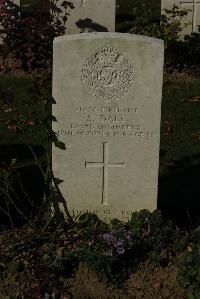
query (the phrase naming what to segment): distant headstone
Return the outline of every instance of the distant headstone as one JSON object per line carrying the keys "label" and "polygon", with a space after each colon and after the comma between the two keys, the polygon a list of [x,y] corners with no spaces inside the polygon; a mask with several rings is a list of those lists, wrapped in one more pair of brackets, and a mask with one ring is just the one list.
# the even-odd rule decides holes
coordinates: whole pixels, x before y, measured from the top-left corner
{"label": "distant headstone", "polygon": [[[67,29],[66,30],[66,34],[72,34],[86,32],[103,32],[108,31],[115,32],[115,12],[116,0],[70,0],[69,2],[73,3],[74,8],[69,13],[68,19],[66,25]],[[64,2],[60,0],[58,4],[62,2]]]}
{"label": "distant headstone", "polygon": [[188,16],[184,16],[181,22],[182,27],[186,26],[183,24],[191,23],[185,27],[180,34],[180,37],[183,38],[185,34],[186,35],[190,35],[193,32],[198,32],[198,24],[200,27],[200,0],[162,0],[162,13],[164,13],[163,9],[172,9],[172,8],[174,4],[177,6],[181,9],[186,9],[190,10],[187,15]]}
{"label": "distant headstone", "polygon": [[158,176],[161,102],[163,67],[163,42],[157,39],[129,34],[113,33],[91,33],[89,34],[79,34],[59,37],[54,40],[53,75],[53,96],[56,102],[53,106],[53,114],[57,120],[53,125],[53,129],[59,135],[59,140],[65,143],[66,151],[53,146],[53,171],[69,210],[74,216],[87,211],[94,212],[101,218],[108,220],[116,217],[123,220],[127,220],[133,211],[144,209],[153,210],[157,208],[157,184]]}

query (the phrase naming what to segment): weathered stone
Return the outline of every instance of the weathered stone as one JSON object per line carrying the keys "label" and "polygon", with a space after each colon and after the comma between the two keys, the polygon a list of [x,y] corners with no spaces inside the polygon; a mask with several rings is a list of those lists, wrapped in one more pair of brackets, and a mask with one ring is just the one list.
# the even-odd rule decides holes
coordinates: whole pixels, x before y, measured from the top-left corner
{"label": "weathered stone", "polygon": [[53,172],[59,183],[60,190],[66,201],[70,212],[75,215],[87,211],[95,212],[101,218],[108,220],[115,217],[125,220],[130,217],[133,211],[144,209],[153,210],[157,208],[157,189],[159,153],[161,102],[163,63],[163,42],[157,39],[129,34],[111,33],[90,33],[60,37],[55,39],[54,44],[53,73],[53,96],[56,102],[53,106],[53,114],[57,120],[53,125],[53,129],[58,135],[60,140],[66,144],[66,151],[53,147]]}

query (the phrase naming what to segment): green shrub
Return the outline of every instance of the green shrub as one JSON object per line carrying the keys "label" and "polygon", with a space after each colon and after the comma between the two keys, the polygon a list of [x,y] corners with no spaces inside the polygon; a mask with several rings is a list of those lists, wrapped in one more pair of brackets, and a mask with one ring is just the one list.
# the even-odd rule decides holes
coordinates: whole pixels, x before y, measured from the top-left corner
{"label": "green shrub", "polygon": [[183,41],[176,41],[169,46],[166,53],[167,53],[168,58],[166,62],[169,66],[180,70],[186,69],[190,69],[195,73],[199,75],[200,73],[200,32],[196,33],[195,32],[190,35],[185,36]]}
{"label": "green shrub", "polygon": [[130,32],[132,33],[144,35],[159,38],[164,40],[165,44],[165,49],[171,43],[179,39],[179,35],[183,28],[181,26],[181,21],[184,16],[187,15],[188,11],[187,9],[182,10],[177,6],[175,4],[171,10],[167,9],[164,9],[165,13],[165,14],[161,15],[161,19],[159,21],[155,22],[151,15],[151,10],[147,10],[142,7],[138,9],[136,18],[134,20],[134,24],[131,29]]}
{"label": "green shrub", "polygon": [[[162,14],[160,20],[156,21],[152,17],[151,10],[147,10],[142,6],[137,9],[137,13],[134,19],[132,28],[129,31],[132,33],[144,35],[153,37],[158,38],[164,40],[165,46],[165,64],[166,68],[172,71],[175,68],[179,70],[182,70],[186,68],[189,68],[195,72],[199,72],[200,64],[200,33],[193,33],[189,36],[185,36],[183,42],[180,38],[180,34],[183,28],[181,21],[183,17],[187,15],[190,10],[186,9],[182,10],[178,6],[174,5],[172,9],[164,9],[164,14]],[[185,27],[190,24],[189,22],[184,24],[184,28]]]}

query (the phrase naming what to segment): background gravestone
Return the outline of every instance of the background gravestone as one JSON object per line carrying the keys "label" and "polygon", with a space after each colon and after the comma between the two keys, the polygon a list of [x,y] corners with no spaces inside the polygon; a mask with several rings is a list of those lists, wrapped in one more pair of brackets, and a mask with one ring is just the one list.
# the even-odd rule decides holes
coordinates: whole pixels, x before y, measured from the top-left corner
{"label": "background gravestone", "polygon": [[[110,31],[115,31],[115,12],[116,0],[71,0],[75,8],[71,10],[68,17],[66,25],[67,25],[66,34],[72,34],[84,32],[91,32],[95,31],[99,32]],[[61,0],[57,3],[59,7],[59,2],[62,3]]]}
{"label": "background gravestone", "polygon": [[[177,6],[181,9],[190,9],[186,17],[185,15],[181,21],[182,27],[184,27],[184,24],[188,23],[188,22],[192,24],[188,25],[187,26],[187,27],[183,29],[180,33],[181,38],[185,37],[183,36],[185,35],[189,35],[193,32],[198,32],[198,25],[200,25],[200,0],[162,0],[162,5],[161,9],[172,9],[172,8],[174,4]],[[163,13],[164,15],[164,11],[160,11]]]}
{"label": "background gravestone", "polygon": [[157,206],[157,189],[159,154],[162,77],[163,71],[163,42],[157,39],[128,34],[112,33],[91,33],[56,38],[54,42],[53,75],[53,93],[56,103],[53,107],[53,114],[57,120],[53,126],[54,131],[59,135],[59,139],[66,144],[66,151],[53,147],[53,172],[59,184],[60,190],[67,203],[70,212],[77,214],[88,211],[94,212],[106,220],[115,217],[125,220],[136,210],[147,209],[153,211]]}

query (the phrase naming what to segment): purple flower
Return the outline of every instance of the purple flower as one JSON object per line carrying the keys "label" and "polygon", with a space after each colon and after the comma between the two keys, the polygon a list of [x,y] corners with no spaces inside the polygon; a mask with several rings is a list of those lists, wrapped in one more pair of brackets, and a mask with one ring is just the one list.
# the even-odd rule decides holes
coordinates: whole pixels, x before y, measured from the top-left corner
{"label": "purple flower", "polygon": [[123,246],[124,244],[125,243],[121,240],[118,240],[114,245],[114,247],[118,248],[119,247]]}
{"label": "purple flower", "polygon": [[124,254],[126,250],[131,249],[131,248],[133,245],[133,236],[132,232],[128,231],[125,229],[121,229],[117,230],[112,230],[103,234],[102,237],[103,240],[107,243],[108,249],[107,253],[106,254],[107,256],[120,255]]}
{"label": "purple flower", "polygon": [[117,253],[120,255],[122,255],[125,251],[126,250],[122,247],[117,247]]}
{"label": "purple flower", "polygon": [[108,243],[106,244],[110,245],[115,242],[117,241],[116,237],[113,236],[112,231],[111,233],[107,233],[103,234],[103,239]]}

